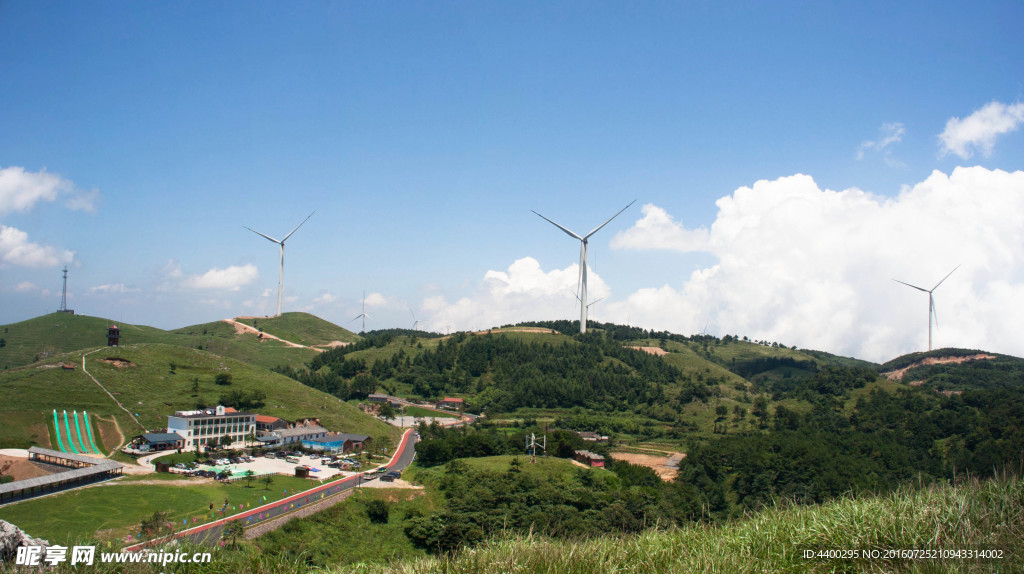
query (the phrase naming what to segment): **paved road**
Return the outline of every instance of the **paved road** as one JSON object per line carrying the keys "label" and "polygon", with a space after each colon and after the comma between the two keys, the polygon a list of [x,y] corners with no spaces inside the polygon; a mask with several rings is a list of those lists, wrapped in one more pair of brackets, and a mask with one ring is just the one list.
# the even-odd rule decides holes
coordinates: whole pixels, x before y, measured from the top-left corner
{"label": "paved road", "polygon": [[[176,536],[189,538],[192,542],[215,544],[220,540],[226,523],[235,520],[242,520],[246,526],[254,525],[280,516],[308,504],[316,503],[324,498],[359,486],[364,481],[363,475],[359,474],[342,480],[334,481],[275,502],[181,532]],[[386,466],[394,470],[403,470],[412,462],[415,452],[414,446],[418,439],[418,434],[411,428],[403,436],[399,446],[392,458]],[[125,553],[141,550],[148,543],[142,543],[124,548]]]}

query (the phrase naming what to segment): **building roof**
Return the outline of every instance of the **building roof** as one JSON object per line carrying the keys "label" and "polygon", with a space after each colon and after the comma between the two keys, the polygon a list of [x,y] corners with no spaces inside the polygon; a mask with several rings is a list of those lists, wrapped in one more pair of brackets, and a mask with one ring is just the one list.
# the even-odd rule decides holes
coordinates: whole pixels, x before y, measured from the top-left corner
{"label": "building roof", "polygon": [[593,460],[604,460],[604,456],[588,451],[582,450],[575,451],[576,456],[581,456]]}
{"label": "building roof", "polygon": [[364,442],[371,438],[367,435],[361,435],[345,433],[339,433],[335,434],[330,434],[326,436],[311,439],[307,442],[314,442],[328,444],[328,443],[345,442],[351,441],[354,442]]}
{"label": "building roof", "polygon": [[124,465],[108,459],[92,457],[57,451],[33,446],[29,448],[29,454],[33,453],[66,459],[90,464],[90,466],[69,470],[64,472],[17,481],[0,484],[0,494],[15,492],[51,484],[57,484],[77,480],[91,475],[95,475],[119,469]]}
{"label": "building roof", "polygon": [[283,437],[291,437],[323,433],[327,433],[328,430],[320,426],[313,426],[311,427],[300,427],[284,429],[280,429],[274,432]]}
{"label": "building roof", "polygon": [[170,442],[182,440],[185,439],[176,433],[148,433],[139,436],[151,443]]}
{"label": "building roof", "polygon": [[284,420],[277,417],[266,415],[256,415],[255,420],[259,423],[271,424],[280,421]]}
{"label": "building roof", "polygon": [[240,412],[233,410],[235,409],[227,410],[231,408],[226,406],[224,414],[218,415],[215,408],[209,408],[196,411],[176,411],[174,415],[168,415],[171,417],[188,419],[209,418],[213,418],[230,415],[235,417],[240,416],[254,416],[252,413]]}
{"label": "building roof", "polygon": [[446,397],[440,402],[457,402],[459,403],[464,402],[464,398],[450,398]]}

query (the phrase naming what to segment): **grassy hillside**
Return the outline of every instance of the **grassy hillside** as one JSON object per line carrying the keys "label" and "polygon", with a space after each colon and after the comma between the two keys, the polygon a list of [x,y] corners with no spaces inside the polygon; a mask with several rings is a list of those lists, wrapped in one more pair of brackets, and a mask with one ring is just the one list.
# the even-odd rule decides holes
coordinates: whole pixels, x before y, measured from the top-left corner
{"label": "grassy hillside", "polygon": [[332,341],[353,342],[359,339],[358,335],[350,331],[311,314],[299,312],[288,312],[277,317],[257,318],[237,318],[239,322],[262,330],[277,337],[291,342],[308,346],[316,346],[329,345]]}
{"label": "grassy hillside", "polygon": [[[715,526],[699,524],[669,531],[648,531],[638,535],[605,537],[579,541],[557,541],[534,535],[494,540],[449,557],[435,557],[389,564],[370,564],[354,571],[380,573],[435,573],[488,574],[496,572],[544,572],[565,574],[710,572],[717,573],[801,572],[1018,572],[1024,570],[1024,483],[1018,478],[1009,478],[916,490],[906,488],[886,496],[849,498],[820,506],[792,506],[782,503],[733,523]],[[937,558],[886,558],[885,553],[896,550],[914,550],[939,553]],[[965,550],[993,552],[999,558],[960,558],[940,555]],[[844,551],[859,553],[857,558],[828,558],[829,550],[833,556]]]}
{"label": "grassy hillside", "polygon": [[240,361],[266,368],[271,368],[281,365],[300,367],[316,355],[318,351],[307,348],[298,348],[268,337],[262,339],[250,332],[238,333],[234,325],[220,321],[179,328],[171,332],[179,336],[173,343],[204,350],[215,354],[236,359]]}
{"label": "grassy hillside", "polygon": [[0,371],[46,359],[57,354],[106,345],[108,327],[115,323],[119,328],[122,344],[155,343],[173,343],[177,337],[158,328],[120,323],[103,318],[61,313],[54,313],[0,327],[0,334],[6,345],[0,349]]}
{"label": "grassy hillside", "polygon": [[959,391],[1006,388],[1021,388],[1024,384],[1024,359],[1007,355],[995,354],[976,350],[944,348],[925,353],[913,353],[899,357],[882,365],[883,373],[905,369],[901,380],[905,383],[914,382],[934,390]]}
{"label": "grassy hillside", "polygon": [[[87,355],[87,368],[147,429],[164,428],[167,422],[166,416],[176,410],[194,409],[197,404],[216,405],[222,395],[235,391],[262,391],[265,395],[265,405],[255,411],[291,420],[306,417],[317,417],[330,430],[397,438],[399,430],[363,413],[351,405],[283,376],[259,367],[196,349],[164,344],[140,344],[117,348],[102,347]],[[35,421],[44,425],[54,409],[88,410],[90,414],[116,417],[124,433],[129,436],[143,432],[81,369],[81,351],[34,365],[0,373],[0,390],[5,398],[0,408],[5,415],[0,421],[0,443],[11,445],[41,444],[42,429],[26,424]],[[232,385],[216,385],[214,381],[219,372],[232,375]],[[75,363],[77,369],[69,371],[56,367],[60,361]]]}

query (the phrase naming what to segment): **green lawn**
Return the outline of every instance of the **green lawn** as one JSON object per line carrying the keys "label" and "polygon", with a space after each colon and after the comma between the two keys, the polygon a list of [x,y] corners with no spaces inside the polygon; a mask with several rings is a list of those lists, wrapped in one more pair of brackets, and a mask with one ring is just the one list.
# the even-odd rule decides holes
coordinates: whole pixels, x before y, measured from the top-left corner
{"label": "green lawn", "polygon": [[419,417],[451,418],[459,418],[459,416],[454,414],[437,411],[416,406],[405,406],[404,411],[406,416]]}
{"label": "green lawn", "polygon": [[[309,480],[276,475],[269,491],[257,479],[249,489],[243,481],[230,484],[202,482],[167,474],[138,477],[127,477],[98,485],[0,507],[0,518],[17,525],[34,537],[40,537],[56,544],[68,545],[77,541],[118,539],[138,532],[138,524],[157,511],[167,511],[178,528],[183,527],[182,521],[186,519],[189,527],[210,518],[209,504],[213,503],[216,510],[221,508],[226,500],[237,510],[240,503],[248,507],[263,504],[263,496],[268,502],[284,498],[284,488],[291,494],[311,488]],[[163,485],[133,483],[153,480],[168,483]],[[194,523],[193,517],[201,520]]]}

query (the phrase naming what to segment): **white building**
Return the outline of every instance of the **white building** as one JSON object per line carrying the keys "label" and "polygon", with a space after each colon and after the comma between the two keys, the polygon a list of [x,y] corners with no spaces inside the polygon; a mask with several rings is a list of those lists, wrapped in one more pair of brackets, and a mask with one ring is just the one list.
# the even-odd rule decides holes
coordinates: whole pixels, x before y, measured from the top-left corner
{"label": "white building", "polygon": [[234,442],[243,442],[247,436],[255,433],[255,423],[256,415],[248,413],[239,412],[232,408],[219,405],[215,408],[192,411],[176,411],[174,415],[168,415],[168,433],[176,433],[185,438],[185,447],[190,448],[199,445],[210,445],[219,444],[222,436],[227,435],[231,437]]}

